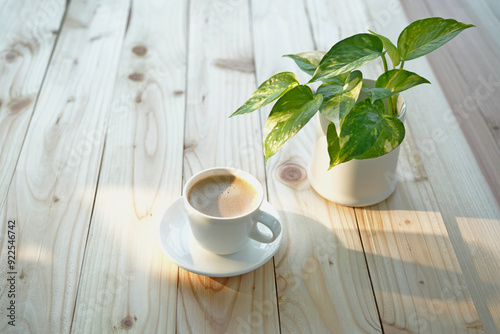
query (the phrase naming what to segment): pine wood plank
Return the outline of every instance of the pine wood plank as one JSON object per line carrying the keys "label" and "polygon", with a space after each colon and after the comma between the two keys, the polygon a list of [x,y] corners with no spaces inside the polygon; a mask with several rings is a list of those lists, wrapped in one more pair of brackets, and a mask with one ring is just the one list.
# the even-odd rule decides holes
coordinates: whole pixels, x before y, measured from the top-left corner
{"label": "pine wood plank", "polygon": [[[480,2],[466,0],[459,0],[460,8],[454,9],[452,8],[440,9],[444,15],[455,15],[459,12],[460,18],[468,18],[471,22],[475,22],[476,28],[482,38],[478,41],[474,41],[474,43],[482,44],[486,41],[488,45],[494,44],[493,48],[497,50],[500,48],[500,41],[497,37],[497,33],[500,28],[500,6],[497,1],[488,0]],[[475,49],[474,52],[478,52]]]}
{"label": "pine wood plank", "polygon": [[[490,22],[495,22],[493,21],[499,22],[500,20],[500,3],[494,0],[486,0],[484,5],[488,8],[484,11],[492,14],[492,16]],[[495,34],[495,30],[491,29],[487,29],[492,37],[492,39],[495,39],[497,35]]]}
{"label": "pine wood plank", "polygon": [[434,194],[411,133],[407,133],[401,149],[398,167],[398,185],[394,194],[387,200],[375,206],[356,209],[362,239],[385,332],[431,333],[472,333],[483,332],[483,328],[449,237]]}
{"label": "pine wood plank", "polygon": [[[382,331],[359,236],[353,209],[327,202],[314,192],[307,179],[307,172],[315,130],[314,119],[275,156],[269,159],[267,169],[269,197],[272,204],[279,209],[286,227],[283,244],[275,257],[281,328],[282,333],[359,333],[363,332],[376,333]],[[292,60],[280,57],[285,54],[314,50],[309,24],[315,24],[314,19],[309,22],[305,13],[319,8],[308,9],[302,1],[252,1],[253,29],[257,82],[261,83],[270,76],[281,71],[299,72]],[[262,125],[269,110],[262,112]],[[301,82],[307,82],[308,76],[303,74]]]}
{"label": "pine wood plank", "polygon": [[[211,2],[196,0],[190,2],[190,11],[187,106],[186,117],[184,170],[185,180],[199,170],[215,166],[232,166],[246,170],[254,175],[264,184],[264,169],[261,147],[251,145],[261,137],[259,118],[257,114],[239,118],[227,118],[255,88],[248,2],[241,0]],[[177,332],[185,333],[275,333],[279,331],[273,260],[271,260],[262,267],[244,275],[228,278],[214,278],[196,275],[179,269],[178,307],[177,312]]]}
{"label": "pine wood plank", "polygon": [[[376,20],[372,20],[368,15],[367,11],[369,11],[371,5],[358,1],[349,1],[341,2],[305,0],[313,37],[315,44],[317,50],[328,51],[334,44],[343,39],[358,33],[367,32],[367,29],[371,29],[370,24],[378,25]],[[383,71],[383,65],[381,61],[375,61],[367,65],[362,70],[365,78],[372,79],[377,78]]]}
{"label": "pine wood plank", "polygon": [[[462,0],[460,5],[452,1],[442,2],[429,2],[428,7],[421,2],[410,3],[402,2],[407,15],[411,20],[432,15],[455,18],[463,22],[474,23],[476,27],[468,30],[452,41],[445,47],[428,56],[429,63],[436,72],[438,80],[447,98],[459,125],[463,132],[498,203],[500,203],[500,175],[497,170],[500,163],[500,117],[498,113],[500,78],[499,61],[497,56],[500,52],[500,44],[496,35],[500,28],[500,24],[491,8],[485,2],[471,3]],[[500,11],[495,14],[500,16]]]}
{"label": "pine wood plank", "polygon": [[180,197],[182,182],[186,70],[187,2],[150,0],[134,3],[125,41],[123,46],[107,131],[105,149],[91,224],[74,317],[72,333],[94,333],[126,330],[131,333],[174,333],[176,325],[176,305],[178,268],[164,256],[157,242],[157,225],[169,203]]}
{"label": "pine wood plank", "polygon": [[55,43],[59,28],[65,9],[65,1],[54,1],[50,4],[46,2],[13,0],[0,3],[0,30],[2,37],[0,41],[0,180],[0,206],[3,205],[14,171],[32,114],[39,90]]}
{"label": "pine wood plank", "polygon": [[[500,101],[500,95],[494,93],[499,91],[500,70],[498,66],[500,62],[497,55],[500,54],[500,43],[497,34],[500,29],[500,23],[495,15],[500,15],[500,11],[495,12],[484,2],[478,3],[465,0],[453,1],[447,0],[436,3],[429,2],[428,13],[432,15],[452,17],[465,22],[472,22],[476,26],[452,41],[450,47],[443,49],[443,54],[430,55],[429,59],[432,66],[438,68],[433,62],[434,58],[443,58],[453,62],[456,67],[455,72],[462,74],[466,80],[469,89],[465,93],[470,96],[477,104],[497,142],[500,144],[500,119],[497,106]],[[439,76],[445,91],[454,87],[444,81],[452,78],[451,76]],[[469,100],[463,102],[468,108]]]}
{"label": "pine wood plank", "polygon": [[[425,58],[408,63],[409,69],[422,75],[432,82],[433,86],[422,86],[405,95],[410,109],[418,112],[408,112],[407,121],[413,135],[440,212],[482,324],[486,332],[497,332],[500,328],[500,285],[497,278],[500,277],[500,260],[497,240],[500,236],[500,231],[497,227],[500,217],[500,207],[482,172],[480,166],[460,129],[460,120],[453,115],[438,80]],[[398,31],[406,26],[409,22],[404,16],[393,14],[386,22],[385,31]],[[379,7],[374,7],[373,13],[388,7],[387,3],[376,2]],[[433,54],[437,56],[457,44],[454,42]],[[408,9],[409,2],[404,2],[404,8]],[[451,87],[457,80],[447,82]],[[421,14],[424,8],[420,8]]]}
{"label": "pine wood plank", "polygon": [[[17,220],[17,262],[16,327],[6,327],[7,317],[1,316],[0,327],[1,332],[13,329],[18,332],[68,333],[72,322],[77,287],[95,192],[104,139],[105,117],[109,108],[119,54],[127,21],[128,9],[121,1],[76,1],[71,2],[45,81],[7,197],[6,204],[0,215],[3,223],[8,218]],[[6,245],[6,224],[1,223],[1,263],[6,263],[5,253]],[[0,275],[2,292],[6,285],[6,273],[3,269]],[[1,299],[0,304],[4,310],[9,299]]]}
{"label": "pine wood plank", "polygon": [[[431,90],[427,90],[426,101],[414,96],[408,96],[408,104],[419,110],[420,115],[408,114],[408,122],[419,148],[423,162],[445,224],[483,325],[487,331],[495,331],[493,326],[500,328],[498,322],[500,318],[500,285],[497,278],[500,277],[500,261],[498,245],[500,234],[498,227],[500,220],[500,209],[466,141],[457,124],[451,120],[448,127],[441,116],[433,110],[447,110],[449,106],[444,99],[442,91],[434,85]],[[435,134],[444,134],[438,145],[434,145],[431,152],[425,146]],[[414,68],[422,74],[430,70],[426,62],[422,62]],[[436,83],[436,78],[429,72],[425,76]],[[494,326],[492,320],[498,323]]]}
{"label": "pine wood plank", "polygon": [[[425,165],[416,170],[409,169],[408,173],[412,182],[399,182],[398,191],[387,201],[370,209],[357,209],[357,215],[381,317],[385,332],[397,332],[404,330],[411,332],[426,332],[423,327],[429,332],[465,331],[482,329],[468,289],[463,283],[464,278],[447,234],[435,196],[425,176]],[[388,36],[395,40],[398,33],[409,23],[401,18],[402,8],[390,1],[365,3],[361,1],[351,1],[340,8],[326,2],[316,10],[310,9],[315,36],[338,29],[342,38],[371,29]],[[459,300],[445,300],[442,305],[438,303],[443,290],[462,298]],[[382,70],[379,62],[371,65],[368,69],[368,76],[376,77]],[[419,107],[409,103],[409,114],[416,110],[413,115],[414,122],[422,122],[416,112],[420,111]],[[415,279],[415,273],[431,278],[431,282]],[[418,157],[417,149],[413,146],[408,157]],[[433,259],[437,247],[442,253],[441,258]],[[434,287],[442,287],[447,282],[454,282],[440,291]],[[416,73],[422,73],[425,78],[429,69],[422,69]],[[345,16],[345,12],[358,12],[356,16]],[[427,261],[423,271],[418,267],[423,261]],[[415,96],[419,89],[416,90],[405,95]],[[406,226],[405,221],[412,222],[411,229]],[[317,42],[320,48],[323,42],[317,37]],[[405,163],[405,154],[402,154],[401,162]],[[411,252],[404,248],[411,244]],[[420,281],[430,286],[422,287]],[[448,277],[446,281],[439,280],[443,277]],[[331,13],[323,8],[331,8]],[[410,134],[406,141],[411,142]],[[399,224],[407,228],[401,228]],[[417,265],[411,265],[416,261]]]}

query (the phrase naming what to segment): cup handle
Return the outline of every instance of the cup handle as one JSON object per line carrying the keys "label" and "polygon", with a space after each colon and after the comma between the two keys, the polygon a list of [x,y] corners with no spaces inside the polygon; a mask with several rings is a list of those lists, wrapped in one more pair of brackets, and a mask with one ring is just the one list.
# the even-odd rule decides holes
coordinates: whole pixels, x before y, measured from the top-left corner
{"label": "cup handle", "polygon": [[[250,238],[262,243],[270,243],[274,241],[280,234],[282,229],[281,224],[276,218],[270,214],[259,209],[257,213],[254,215],[253,219],[254,223],[249,235]],[[257,223],[261,223],[267,227],[272,233],[272,237],[265,234],[260,231],[257,226]]]}

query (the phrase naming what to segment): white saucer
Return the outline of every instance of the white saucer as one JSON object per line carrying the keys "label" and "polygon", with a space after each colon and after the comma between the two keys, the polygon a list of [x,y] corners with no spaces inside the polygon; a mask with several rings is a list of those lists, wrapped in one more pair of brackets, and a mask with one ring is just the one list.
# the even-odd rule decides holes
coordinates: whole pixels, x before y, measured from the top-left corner
{"label": "white saucer", "polygon": [[[267,262],[277,251],[282,241],[283,231],[276,240],[268,244],[260,243],[251,239],[241,251],[227,255],[217,255],[207,251],[200,246],[192,234],[182,199],[183,198],[179,198],[170,205],[166,210],[159,224],[159,239],[160,245],[164,253],[175,263],[186,270],[198,274],[214,277],[227,277],[239,275],[249,272],[259,267]],[[260,209],[279,219],[277,211],[265,200]]]}

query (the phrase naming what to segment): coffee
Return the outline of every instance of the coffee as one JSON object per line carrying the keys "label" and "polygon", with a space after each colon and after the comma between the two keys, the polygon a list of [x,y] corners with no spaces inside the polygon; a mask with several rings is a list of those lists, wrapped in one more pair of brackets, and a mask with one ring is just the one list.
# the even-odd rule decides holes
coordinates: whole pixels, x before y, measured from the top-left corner
{"label": "coffee", "polygon": [[188,195],[188,201],[195,209],[202,213],[210,216],[227,218],[239,216],[248,213],[258,205],[258,197],[257,190],[247,181],[239,177],[232,175],[215,175],[207,177],[196,182],[190,189]]}

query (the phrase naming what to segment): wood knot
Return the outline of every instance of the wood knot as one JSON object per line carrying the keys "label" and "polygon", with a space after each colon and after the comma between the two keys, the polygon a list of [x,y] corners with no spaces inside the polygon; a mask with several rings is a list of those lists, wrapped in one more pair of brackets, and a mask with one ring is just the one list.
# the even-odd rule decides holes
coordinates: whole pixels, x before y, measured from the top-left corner
{"label": "wood knot", "polygon": [[9,108],[12,113],[17,113],[27,108],[31,105],[32,101],[31,97],[23,97],[19,99],[11,102],[9,104]]}
{"label": "wood knot", "polygon": [[90,38],[89,41],[92,42],[100,39],[104,36],[101,34]]}
{"label": "wood knot", "polygon": [[483,331],[484,329],[482,324],[480,320],[479,319],[467,324],[466,327],[470,329],[476,330],[479,331]]}
{"label": "wood knot", "polygon": [[147,52],[147,48],[144,46],[140,45],[132,48],[132,52],[137,55],[140,56],[144,56]]}
{"label": "wood knot", "polygon": [[137,103],[141,103],[142,101],[142,93],[140,92],[138,92],[135,98],[135,102]]}
{"label": "wood knot", "polygon": [[5,56],[5,60],[9,63],[11,63],[15,61],[18,56],[16,53],[12,52],[7,52],[7,54]]}
{"label": "wood knot", "polygon": [[59,202],[60,199],[56,196],[53,197],[53,202],[55,203]]}
{"label": "wood knot", "polygon": [[144,79],[144,74],[140,73],[133,73],[128,76],[128,77],[130,80],[137,81],[143,81]]}
{"label": "wood knot", "polygon": [[184,144],[184,151],[189,151],[194,150],[197,146],[197,142],[195,141],[191,142],[188,142]]}
{"label": "wood knot", "polygon": [[411,224],[411,221],[409,220],[405,220],[405,224],[407,225]]}
{"label": "wood knot", "polygon": [[121,324],[122,328],[127,330],[133,327],[134,323],[134,318],[133,320],[130,316],[126,316],[121,322]]}
{"label": "wood knot", "polygon": [[278,173],[279,179],[286,183],[290,183],[294,184],[302,182],[306,178],[307,174],[306,170],[301,166],[296,164],[290,163],[285,163],[278,168]]}
{"label": "wood knot", "polygon": [[215,65],[220,68],[232,70],[242,72],[248,73],[252,73],[255,71],[253,59],[251,58],[244,58],[240,59],[218,59],[215,61]]}

